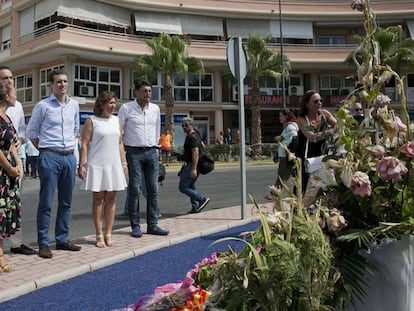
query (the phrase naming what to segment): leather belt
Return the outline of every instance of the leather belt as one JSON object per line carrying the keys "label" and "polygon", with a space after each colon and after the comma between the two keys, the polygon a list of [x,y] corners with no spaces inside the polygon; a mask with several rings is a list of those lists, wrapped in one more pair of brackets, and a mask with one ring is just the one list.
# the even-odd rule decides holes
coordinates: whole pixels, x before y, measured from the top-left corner
{"label": "leather belt", "polygon": [[68,155],[74,154],[74,150],[73,149],[67,150],[57,150],[49,148],[39,148],[39,151],[44,152],[50,152],[65,156]]}
{"label": "leather belt", "polygon": [[138,147],[130,146],[126,146],[126,148],[131,148],[129,149],[137,150],[146,151],[154,149],[158,149],[159,148],[155,146],[147,147]]}

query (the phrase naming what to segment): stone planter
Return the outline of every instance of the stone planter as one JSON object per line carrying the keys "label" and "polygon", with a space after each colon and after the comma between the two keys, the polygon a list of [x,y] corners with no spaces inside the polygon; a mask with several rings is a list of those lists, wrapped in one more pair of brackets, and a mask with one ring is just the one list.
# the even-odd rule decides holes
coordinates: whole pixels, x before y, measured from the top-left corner
{"label": "stone planter", "polygon": [[347,311],[361,311],[365,310],[386,311],[414,311],[414,235],[401,237],[401,240],[388,240],[372,248],[368,251],[364,251],[363,255],[374,263],[378,270],[367,273],[367,279],[369,286],[366,290],[366,299],[362,302],[358,300],[355,301],[355,306],[350,306]]}

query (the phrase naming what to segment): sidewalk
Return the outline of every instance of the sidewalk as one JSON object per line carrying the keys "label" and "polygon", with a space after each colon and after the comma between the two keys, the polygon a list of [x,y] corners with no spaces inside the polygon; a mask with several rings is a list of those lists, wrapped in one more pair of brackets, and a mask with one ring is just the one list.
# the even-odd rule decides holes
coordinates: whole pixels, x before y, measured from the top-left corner
{"label": "sidewalk", "polygon": [[[241,219],[241,210],[240,206],[217,209],[207,210],[197,214],[189,214],[173,218],[160,220],[159,225],[163,228],[170,230],[170,235],[166,237],[143,234],[142,238],[135,239],[130,236],[130,228],[126,227],[113,232],[114,246],[102,249],[95,247],[95,236],[86,236],[74,241],[83,247],[80,252],[57,251],[52,247],[53,259],[44,259],[37,256],[26,256],[11,254],[6,254],[6,258],[12,267],[10,273],[0,273],[0,302],[5,301],[36,290],[91,271],[158,249],[180,243],[185,241],[245,224],[258,219],[252,204],[246,204],[246,210],[245,219]],[[146,233],[146,225],[141,225],[142,230]],[[270,203],[264,206],[271,207]]]}

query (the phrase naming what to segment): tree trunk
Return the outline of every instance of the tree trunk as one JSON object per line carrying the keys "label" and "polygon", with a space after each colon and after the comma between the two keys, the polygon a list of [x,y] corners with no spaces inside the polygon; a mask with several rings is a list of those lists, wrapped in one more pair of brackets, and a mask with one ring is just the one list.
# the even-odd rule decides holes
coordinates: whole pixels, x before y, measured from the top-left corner
{"label": "tree trunk", "polygon": [[174,101],[172,84],[172,80],[170,75],[165,75],[164,85],[165,107],[165,113],[166,117],[165,122],[166,129],[168,129],[173,137],[174,137],[174,122],[173,118],[174,108]]}
{"label": "tree trunk", "polygon": [[252,79],[252,105],[251,140],[251,156],[255,157],[259,157],[261,155],[262,151],[261,126],[261,112],[259,100],[260,92],[259,85],[259,81],[256,79]]}

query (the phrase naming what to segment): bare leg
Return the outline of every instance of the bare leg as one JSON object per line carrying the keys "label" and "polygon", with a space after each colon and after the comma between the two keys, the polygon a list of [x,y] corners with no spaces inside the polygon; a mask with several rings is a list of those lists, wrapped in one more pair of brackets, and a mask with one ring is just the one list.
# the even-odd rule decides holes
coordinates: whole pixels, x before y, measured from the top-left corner
{"label": "bare leg", "polygon": [[105,197],[104,211],[105,225],[105,238],[104,238],[106,246],[112,246],[112,231],[115,215],[115,200],[117,192],[115,191],[111,191],[113,192],[106,192]]}
{"label": "bare leg", "polygon": [[103,207],[105,195],[105,192],[93,192],[93,200],[92,204],[93,214],[93,218],[96,231],[96,243],[95,245],[100,248],[106,247],[105,246],[102,231],[103,208]]}
{"label": "bare leg", "polygon": [[4,258],[3,245],[3,239],[0,239],[0,272],[8,272],[10,271],[10,267],[9,265]]}

